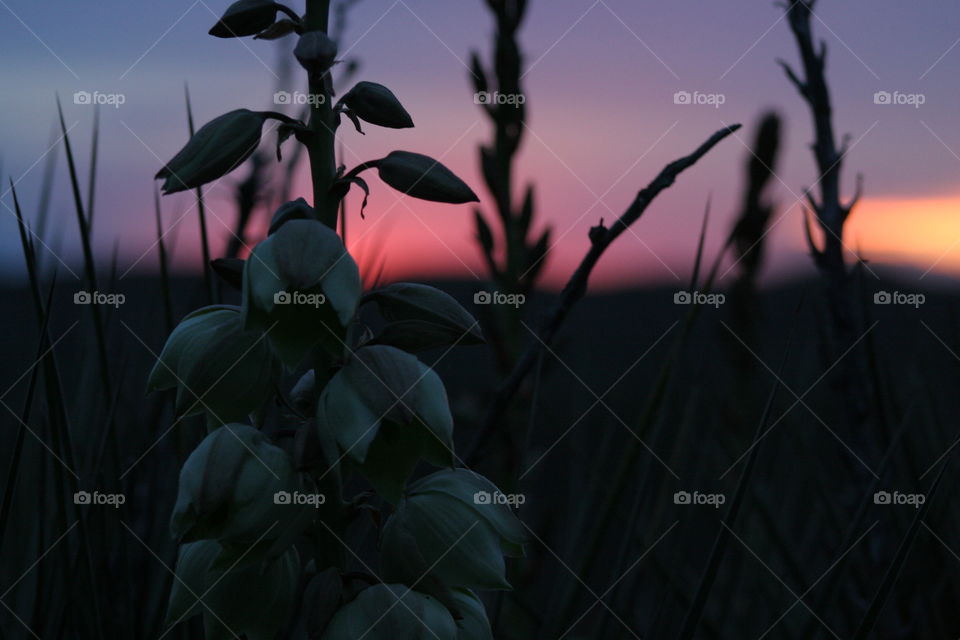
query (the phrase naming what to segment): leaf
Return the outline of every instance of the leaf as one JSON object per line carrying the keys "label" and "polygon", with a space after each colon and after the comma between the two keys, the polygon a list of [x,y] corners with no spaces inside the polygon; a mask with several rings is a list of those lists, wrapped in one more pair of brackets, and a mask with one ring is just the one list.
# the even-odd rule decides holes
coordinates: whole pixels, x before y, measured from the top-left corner
{"label": "leaf", "polygon": [[431,201],[458,204],[469,202],[478,202],[479,198],[464,182],[438,161],[425,155],[403,151],[394,151],[378,162],[379,177],[387,184],[395,189],[413,197]]}
{"label": "leaf", "polygon": [[343,104],[351,110],[359,118],[373,125],[391,128],[409,128],[414,126],[413,120],[394,94],[386,87],[380,84],[363,81],[354,86],[342,99]]}
{"label": "leaf", "polygon": [[270,27],[274,22],[278,6],[270,0],[238,0],[229,6],[218,22],[209,30],[209,34],[221,38],[240,37],[254,35]]}

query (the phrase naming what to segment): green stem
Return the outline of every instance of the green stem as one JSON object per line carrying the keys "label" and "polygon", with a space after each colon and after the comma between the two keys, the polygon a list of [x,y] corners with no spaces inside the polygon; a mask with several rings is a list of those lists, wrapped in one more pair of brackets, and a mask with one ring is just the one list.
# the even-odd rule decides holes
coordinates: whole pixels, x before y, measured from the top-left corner
{"label": "green stem", "polygon": [[[311,95],[323,95],[323,100],[314,100],[311,109],[309,124],[312,134],[307,145],[311,169],[311,177],[313,188],[313,205],[321,221],[336,230],[338,210],[336,199],[330,196],[330,189],[336,177],[336,166],[334,146],[334,134],[336,127],[335,115],[331,106],[332,95],[328,73],[322,77],[310,76],[309,81],[309,90]],[[306,31],[318,31],[327,32],[330,0],[307,0],[307,8],[304,22]]]}

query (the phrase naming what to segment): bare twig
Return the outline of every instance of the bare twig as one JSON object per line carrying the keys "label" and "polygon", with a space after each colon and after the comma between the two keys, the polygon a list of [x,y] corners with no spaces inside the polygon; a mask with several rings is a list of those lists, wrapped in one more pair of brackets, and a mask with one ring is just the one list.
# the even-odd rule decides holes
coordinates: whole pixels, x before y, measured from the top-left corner
{"label": "bare twig", "polygon": [[508,405],[536,361],[539,350],[545,345],[550,345],[572,308],[585,295],[591,272],[608,247],[639,218],[657,195],[672,185],[679,174],[693,165],[723,139],[740,128],[739,123],[716,132],[691,154],[674,161],[663,168],[653,181],[640,191],[628,209],[608,228],[601,223],[591,228],[589,235],[591,246],[561,293],[558,303],[546,320],[496,394],[481,431],[465,459],[471,465],[476,462],[482,446],[494,432]]}

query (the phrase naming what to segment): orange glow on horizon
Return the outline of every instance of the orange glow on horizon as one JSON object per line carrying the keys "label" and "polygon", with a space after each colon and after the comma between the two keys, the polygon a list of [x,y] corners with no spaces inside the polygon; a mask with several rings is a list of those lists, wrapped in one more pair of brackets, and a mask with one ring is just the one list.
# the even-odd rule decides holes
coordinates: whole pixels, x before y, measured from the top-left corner
{"label": "orange glow on horizon", "polygon": [[852,213],[848,224],[846,245],[851,249],[860,252],[869,260],[914,266],[924,272],[931,271],[952,275],[960,275],[960,196],[936,198],[864,198]]}

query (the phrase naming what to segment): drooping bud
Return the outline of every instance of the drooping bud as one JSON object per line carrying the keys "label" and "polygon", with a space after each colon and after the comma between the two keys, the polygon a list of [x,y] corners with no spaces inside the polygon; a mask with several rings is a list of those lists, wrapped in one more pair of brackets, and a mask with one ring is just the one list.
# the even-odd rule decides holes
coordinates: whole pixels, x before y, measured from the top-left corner
{"label": "drooping bud", "polygon": [[409,128],[414,126],[413,120],[394,94],[386,87],[380,84],[363,81],[354,86],[343,98],[343,104],[351,110],[359,118],[373,125],[391,128]]}
{"label": "drooping bud", "polygon": [[458,640],[457,628],[453,618],[444,606],[434,598],[415,591],[403,584],[377,584],[361,591],[356,598],[339,609],[330,622],[323,636],[323,640],[354,640],[362,633],[365,640],[395,640],[399,638],[414,640]]}
{"label": "drooping bud", "polygon": [[294,368],[312,347],[319,346],[333,354],[342,354],[345,328],[353,318],[361,291],[361,285],[358,267],[335,232],[318,220],[292,219],[285,222],[271,236],[256,246],[245,264],[243,310],[245,327],[267,331],[270,344],[276,354],[290,368]]}
{"label": "drooping bud", "polygon": [[337,45],[323,31],[308,31],[301,35],[294,49],[294,54],[301,65],[311,76],[321,77],[334,63],[337,53]]}
{"label": "drooping bud", "polygon": [[409,351],[414,351],[452,344],[477,344],[485,342],[478,323],[451,295],[433,287],[415,283],[395,283],[369,293],[365,299],[376,302],[382,316],[389,321],[373,341],[378,344],[388,344]]}
{"label": "drooping bud", "polygon": [[208,34],[221,38],[240,37],[254,35],[271,26],[275,20],[277,9],[277,4],[269,0],[239,0],[229,6],[220,19],[210,30]]}
{"label": "drooping bud", "polygon": [[452,587],[487,589],[510,589],[506,579],[503,555],[522,555],[522,546],[527,538],[525,529],[513,513],[504,495],[487,479],[467,469],[451,469],[433,473],[411,484],[397,508],[385,525],[382,545],[384,574],[390,580],[407,581],[427,574]]}
{"label": "drooping bud", "polygon": [[156,175],[155,179],[164,179],[162,190],[165,195],[195,188],[224,176],[236,168],[254,152],[260,143],[262,127],[268,114],[238,109],[222,115],[204,125],[192,136],[188,142]]}
{"label": "drooping bud", "polygon": [[383,498],[395,502],[400,498],[406,480],[421,458],[437,466],[450,466],[453,460],[453,423],[447,402],[446,392],[438,375],[415,357],[396,348],[378,345],[363,347],[336,373],[321,393],[317,415],[318,429],[331,433],[341,451],[359,465],[360,470]]}
{"label": "drooping bud", "polygon": [[378,162],[379,177],[391,187],[410,196],[430,201],[457,204],[480,201],[475,193],[458,177],[438,161],[425,155],[403,151],[394,151]]}
{"label": "drooping bud", "polygon": [[450,594],[455,607],[455,611],[459,616],[456,620],[458,631],[457,640],[493,640],[493,636],[489,621],[483,604],[473,591],[462,589],[453,589]]}
{"label": "drooping bud", "polygon": [[206,540],[180,546],[165,622],[171,626],[202,612],[206,638],[232,638],[239,634],[251,640],[273,640],[287,621],[295,604],[300,567],[299,555],[294,547],[281,556],[262,565],[242,566],[221,566],[218,560],[223,550],[216,541]]}
{"label": "drooping bud", "polygon": [[246,419],[249,414],[262,406],[272,392],[274,383],[280,372],[279,364],[260,333],[244,330],[239,307],[221,305],[202,308],[188,315],[171,333],[148,379],[148,392],[177,387],[176,410],[181,417],[206,412],[211,422],[217,424]]}

